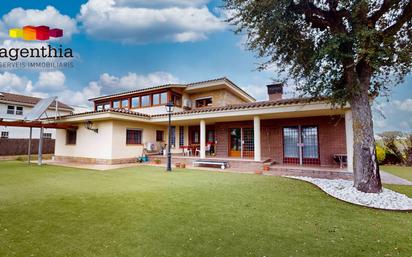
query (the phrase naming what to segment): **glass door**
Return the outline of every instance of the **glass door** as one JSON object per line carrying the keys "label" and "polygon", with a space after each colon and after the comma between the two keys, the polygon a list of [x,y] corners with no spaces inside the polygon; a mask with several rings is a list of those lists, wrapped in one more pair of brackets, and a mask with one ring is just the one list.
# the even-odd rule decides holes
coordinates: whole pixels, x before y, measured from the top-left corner
{"label": "glass door", "polygon": [[318,135],[318,128],[315,126],[304,126],[301,128],[302,134],[301,132],[302,140],[302,156],[303,160],[302,160],[304,164],[320,164],[319,156]]}
{"label": "glass door", "polygon": [[229,130],[230,136],[230,146],[229,155],[232,157],[240,157],[241,155],[242,144],[241,135],[241,129],[239,128],[233,128]]}
{"label": "glass door", "polygon": [[252,128],[244,128],[241,130],[243,130],[242,153],[242,157],[254,157],[254,129]]}
{"label": "glass door", "polygon": [[300,164],[300,159],[299,138],[299,128],[300,127],[296,126],[294,127],[287,127],[283,128],[283,137],[284,159],[284,163]]}
{"label": "glass door", "polygon": [[284,163],[295,164],[320,164],[319,154],[318,131],[318,126],[295,126],[291,127],[283,127],[283,137],[284,159]]}

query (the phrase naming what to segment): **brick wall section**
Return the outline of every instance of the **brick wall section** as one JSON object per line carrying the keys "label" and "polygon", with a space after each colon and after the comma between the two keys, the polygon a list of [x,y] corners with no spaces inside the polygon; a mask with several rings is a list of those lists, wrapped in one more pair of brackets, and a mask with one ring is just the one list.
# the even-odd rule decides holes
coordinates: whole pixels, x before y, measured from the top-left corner
{"label": "brick wall section", "polygon": [[[24,155],[28,153],[28,149],[29,141],[28,139],[0,139],[0,156]],[[47,154],[49,154],[54,153],[55,141],[54,139],[44,139],[43,142],[43,149],[42,153]],[[38,152],[38,147],[39,139],[32,139],[31,152],[33,154],[37,154]]]}
{"label": "brick wall section", "polygon": [[[282,133],[283,127],[300,125],[305,126],[318,126],[319,145],[320,155],[320,162],[322,166],[337,165],[331,157],[336,153],[346,153],[346,147],[345,124],[344,118],[340,116],[321,116],[317,117],[299,118],[261,120],[261,145],[262,159],[270,158],[278,163],[283,163],[283,142]],[[234,122],[216,123],[216,140],[217,138],[216,152],[218,157],[228,157],[229,147],[229,128],[253,127],[253,121],[252,121]]]}

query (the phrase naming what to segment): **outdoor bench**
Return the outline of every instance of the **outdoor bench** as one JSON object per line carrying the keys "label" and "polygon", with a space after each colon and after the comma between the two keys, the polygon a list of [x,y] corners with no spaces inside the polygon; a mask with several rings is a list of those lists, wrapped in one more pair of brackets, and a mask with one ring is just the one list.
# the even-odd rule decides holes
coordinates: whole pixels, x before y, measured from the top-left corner
{"label": "outdoor bench", "polygon": [[202,165],[211,165],[220,166],[221,169],[225,169],[225,168],[229,167],[229,165],[227,161],[211,160],[196,160],[192,162],[194,167]]}

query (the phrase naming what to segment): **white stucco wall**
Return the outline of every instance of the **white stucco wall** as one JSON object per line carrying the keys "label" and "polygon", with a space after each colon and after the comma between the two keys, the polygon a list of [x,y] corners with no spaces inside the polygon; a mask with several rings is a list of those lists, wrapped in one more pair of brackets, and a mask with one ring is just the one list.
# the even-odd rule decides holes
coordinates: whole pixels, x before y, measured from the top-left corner
{"label": "white stucco wall", "polygon": [[80,123],[74,125],[78,125],[76,144],[74,145],[66,145],[66,130],[61,129],[57,130],[56,136],[55,151],[55,155],[59,156],[80,157],[88,158],[105,159],[110,159],[112,155],[112,145],[113,125],[113,121],[104,121],[100,122],[95,122],[99,130],[98,133],[92,131],[87,129]]}
{"label": "white stucco wall", "polygon": [[[156,130],[160,130],[164,131],[165,138],[167,133],[167,128],[163,126],[153,125],[153,124],[119,121],[114,121],[113,126],[113,136],[112,159],[132,158],[134,157],[141,156],[145,143],[149,142],[156,143]],[[142,145],[126,145],[126,129],[142,129]]]}
{"label": "white stucco wall", "polygon": [[[133,122],[114,120],[112,121],[98,121],[94,122],[94,126],[98,129],[98,133],[86,129],[81,123],[72,125],[78,125],[76,144],[74,145],[66,145],[66,130],[58,130],[56,136],[55,155],[57,156],[78,157],[100,159],[119,159],[134,158],[142,155],[143,148],[145,143],[150,142],[156,143],[156,130],[164,130],[165,140],[167,140],[167,127],[139,122]],[[142,129],[142,145],[126,145],[126,129]]]}

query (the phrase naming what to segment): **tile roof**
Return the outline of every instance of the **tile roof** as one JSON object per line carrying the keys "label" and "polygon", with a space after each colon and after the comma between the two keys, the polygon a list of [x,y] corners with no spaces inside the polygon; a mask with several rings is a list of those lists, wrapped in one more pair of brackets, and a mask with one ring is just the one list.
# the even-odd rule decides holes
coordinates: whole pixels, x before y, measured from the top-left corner
{"label": "tile roof", "polygon": [[123,92],[107,95],[105,95],[93,98],[88,99],[89,101],[101,99],[118,96],[130,94],[142,92],[158,89],[160,89],[172,87],[185,87],[185,85],[183,84],[162,84],[164,85],[160,85],[146,88],[138,89],[130,91]]}
{"label": "tile roof", "polygon": [[248,96],[253,99],[255,99],[245,91],[230,80],[226,77],[221,77],[219,78],[218,78],[202,81],[192,83],[182,84],[178,83],[172,84],[165,84],[146,88],[138,89],[130,91],[123,92],[112,94],[97,97],[88,99],[90,101],[112,97],[131,94],[136,93],[159,89],[174,87],[195,87],[199,85],[212,82],[216,82],[222,80],[224,80],[228,82],[242,92]]}
{"label": "tile roof", "polygon": [[[308,97],[304,98],[298,98],[284,99],[273,101],[261,101],[248,103],[236,104],[229,105],[218,107],[197,108],[190,110],[172,113],[175,115],[182,115],[196,113],[205,113],[212,112],[227,111],[238,110],[249,109],[269,107],[284,105],[301,104],[305,103],[318,102],[326,100],[325,98],[313,98]],[[168,114],[158,114],[156,115],[152,115],[152,117],[165,116]]]}
{"label": "tile roof", "polygon": [[[18,94],[4,92],[0,92],[0,101],[14,102],[27,104],[32,105],[34,105],[38,103],[41,99],[41,98],[29,96]],[[59,101],[58,102],[58,106],[61,108],[73,110],[73,108]],[[52,104],[52,106],[55,106],[55,100]]]}
{"label": "tile roof", "polygon": [[[316,102],[321,102],[327,100],[324,98],[293,98],[291,99],[285,99],[274,101],[262,101],[250,103],[246,103],[229,105],[220,107],[198,108],[186,111],[176,112],[172,114],[173,116],[180,115],[192,114],[201,113],[208,113],[224,111],[240,110],[261,108],[277,106],[286,105],[300,104]],[[163,114],[157,114],[153,115],[145,114],[125,109],[116,109],[112,108],[105,110],[93,111],[62,116],[60,117],[72,117],[86,115],[90,114],[105,113],[116,113],[125,114],[148,118],[154,117],[158,117],[167,116],[167,113]]]}
{"label": "tile roof", "polygon": [[94,111],[91,111],[79,113],[72,113],[74,114],[60,116],[60,118],[65,117],[73,117],[87,115],[91,114],[104,113],[117,113],[133,115],[135,116],[148,118],[152,117],[150,115],[133,111],[126,109],[120,108],[114,109],[116,108],[110,108],[110,109]]}

